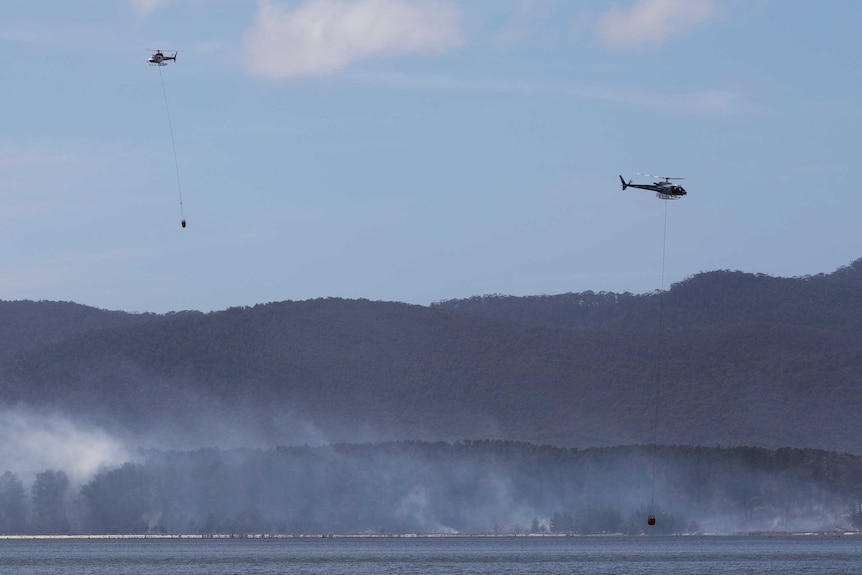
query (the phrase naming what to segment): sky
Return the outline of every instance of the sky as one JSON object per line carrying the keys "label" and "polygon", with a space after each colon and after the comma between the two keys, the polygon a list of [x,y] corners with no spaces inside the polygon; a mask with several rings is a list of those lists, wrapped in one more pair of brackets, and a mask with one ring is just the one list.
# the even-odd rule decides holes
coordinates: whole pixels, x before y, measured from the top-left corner
{"label": "sky", "polygon": [[[0,28],[0,67],[4,70],[0,130],[0,299],[68,301],[129,312],[210,311],[269,302],[327,297],[362,298],[418,304],[489,294],[532,295],[590,291],[647,293],[705,271],[727,269],[789,277],[828,273],[862,256],[861,199],[857,171],[862,140],[862,79],[857,58],[862,52],[862,4],[854,0],[631,0],[580,2],[553,0],[5,0]],[[637,172],[685,178],[686,198],[668,203],[641,189],[620,190],[619,177],[649,183]],[[153,50],[178,51],[177,61],[161,68],[146,64]]]}

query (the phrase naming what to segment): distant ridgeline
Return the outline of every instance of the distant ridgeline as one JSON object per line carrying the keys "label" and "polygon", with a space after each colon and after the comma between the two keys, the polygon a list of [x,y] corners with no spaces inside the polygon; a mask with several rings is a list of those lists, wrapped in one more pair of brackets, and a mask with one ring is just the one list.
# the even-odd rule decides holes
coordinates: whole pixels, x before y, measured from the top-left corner
{"label": "distant ridgeline", "polygon": [[[5,534],[148,534],[278,533],[283,534],[346,533],[379,534],[428,533],[642,533],[647,528],[645,503],[648,499],[650,448],[638,447],[571,450],[510,442],[475,441],[451,443],[405,442],[259,450],[147,452],[138,462],[100,471],[83,486],[73,486],[62,469],[38,473],[29,489],[18,476],[10,473],[0,476],[0,533]],[[661,449],[662,468],[658,476],[657,524],[648,533],[743,533],[753,531],[843,531],[862,528],[861,492],[862,458],[815,450],[781,449],[678,447]]]}
{"label": "distant ridgeline", "polygon": [[[862,310],[858,305],[862,296],[862,258],[832,273],[798,278],[781,278],[735,271],[720,271],[701,273],[674,284],[666,294],[664,303],[668,329],[716,328],[758,324],[775,324],[791,327],[820,329],[859,338],[862,333]],[[632,330],[637,329],[655,330],[658,302],[658,293],[639,295],[589,291],[557,295],[521,297],[494,295],[442,301],[431,305],[443,309],[532,326],[572,329]]]}
{"label": "distant ridgeline", "polygon": [[[222,439],[255,437],[251,445],[389,441],[407,439],[455,441],[480,437],[578,448],[652,443],[656,356],[662,353],[659,442],[669,444],[816,448],[862,454],[862,340],[862,259],[827,275],[788,279],[728,271],[704,272],[674,285],[664,296],[663,348],[656,346],[658,295],[591,293],[527,297],[486,296],[422,306],[362,300],[325,299],[272,303],[208,313],[128,314],[57,302],[0,302],[0,396],[6,404],[51,409],[124,436],[153,438],[152,444],[186,449],[201,445],[223,445]],[[214,429],[225,437],[204,436]]]}

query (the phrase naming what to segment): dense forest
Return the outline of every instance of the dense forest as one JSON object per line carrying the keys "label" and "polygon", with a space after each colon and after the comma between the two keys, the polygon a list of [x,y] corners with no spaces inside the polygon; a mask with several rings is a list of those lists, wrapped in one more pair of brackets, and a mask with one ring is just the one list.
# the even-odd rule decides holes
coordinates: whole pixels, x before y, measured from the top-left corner
{"label": "dense forest", "polygon": [[0,394],[5,404],[55,410],[151,447],[188,449],[203,445],[225,446],[213,433],[235,440],[230,446],[409,440],[452,441],[468,438],[515,440],[577,448],[649,443],[653,436],[653,409],[659,404],[659,439],[667,444],[789,446],[862,453],[862,421],[856,410],[862,402],[862,281],[862,264],[856,262],[831,274],[801,278],[781,278],[727,271],[703,273],[675,284],[665,295],[664,331],[658,334],[658,294],[570,294],[524,298],[488,296],[422,306],[362,300],[325,299],[277,302],[208,313],[186,312],[165,315],[109,313],[67,304],[8,302],[0,308],[0,315],[14,308],[16,324],[29,338],[26,350],[7,333],[0,371]]}
{"label": "dense forest", "polygon": [[862,258],[831,273],[797,278],[784,278],[726,270],[700,273],[672,285],[662,299],[655,293],[637,295],[629,293],[588,292],[543,296],[518,297],[501,295],[489,295],[436,302],[433,307],[527,325],[578,330],[656,330],[659,303],[661,299],[668,329],[679,330],[694,328],[726,328],[743,325],[764,324],[813,329],[842,334],[855,339],[862,336]]}
{"label": "dense forest", "polygon": [[[331,533],[478,532],[643,533],[655,455],[658,526],[649,533],[731,532],[862,528],[862,471],[862,385],[862,259],[831,273],[795,279],[727,271],[705,272],[679,282],[663,294],[584,293],[529,297],[483,296],[425,306],[335,298],[276,302],[206,313],[138,314],[101,310],[67,302],[0,302],[0,459],[0,533]],[[51,453],[63,454],[67,463],[47,465]]]}
{"label": "dense forest", "polygon": [[63,470],[46,470],[36,475],[28,492],[21,479],[9,471],[0,477],[0,533],[66,534],[71,533],[190,533],[367,533],[739,533],[768,530],[846,530],[862,527],[862,458],[817,450],[683,447],[660,448],[657,452],[656,526],[648,528],[652,449],[639,447],[573,450],[513,442],[467,441],[454,443],[423,442],[278,448],[270,450],[198,450],[191,452],[147,452],[134,462],[102,470],[83,485],[73,486]]}
{"label": "dense forest", "polygon": [[102,329],[119,328],[155,320],[173,318],[176,314],[161,315],[148,313],[140,314],[103,310],[70,302],[30,301],[0,301],[0,360],[49,342],[60,341],[76,335]]}

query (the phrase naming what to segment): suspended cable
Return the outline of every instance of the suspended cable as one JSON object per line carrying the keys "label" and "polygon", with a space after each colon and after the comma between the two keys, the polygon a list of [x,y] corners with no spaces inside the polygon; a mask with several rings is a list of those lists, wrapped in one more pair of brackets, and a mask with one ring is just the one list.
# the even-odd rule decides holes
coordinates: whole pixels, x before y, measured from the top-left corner
{"label": "suspended cable", "polygon": [[161,70],[162,66],[160,64],[158,67],[165,105],[167,116],[172,147],[175,166],[176,177],[178,190],[181,220],[181,225],[184,229],[186,226],[186,220],[184,215],[184,211],[180,178],[178,161],[171,119],[163,76]]}
{"label": "suspended cable", "polygon": [[651,493],[648,518],[648,525],[655,525],[656,521],[654,513],[655,486],[657,470],[658,429],[662,368],[662,359],[664,350],[663,341],[663,306],[665,275],[668,208],[668,199],[664,198],[665,205],[661,263],[661,278],[659,294],[659,314],[658,331],[656,342],[657,347],[654,392],[654,405],[651,484]]}

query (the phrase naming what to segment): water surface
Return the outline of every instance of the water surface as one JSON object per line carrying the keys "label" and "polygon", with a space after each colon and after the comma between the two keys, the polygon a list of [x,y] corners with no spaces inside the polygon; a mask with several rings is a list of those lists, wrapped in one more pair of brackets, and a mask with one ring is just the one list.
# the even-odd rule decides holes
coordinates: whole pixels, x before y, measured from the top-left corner
{"label": "water surface", "polygon": [[145,574],[212,575],[300,573],[330,575],[353,574],[587,574],[621,574],[628,573],[673,575],[692,574],[840,574],[862,573],[862,536],[853,535],[717,537],[478,537],[410,538],[163,539],[13,539],[0,541],[0,572],[21,575],[88,574],[140,575]]}

